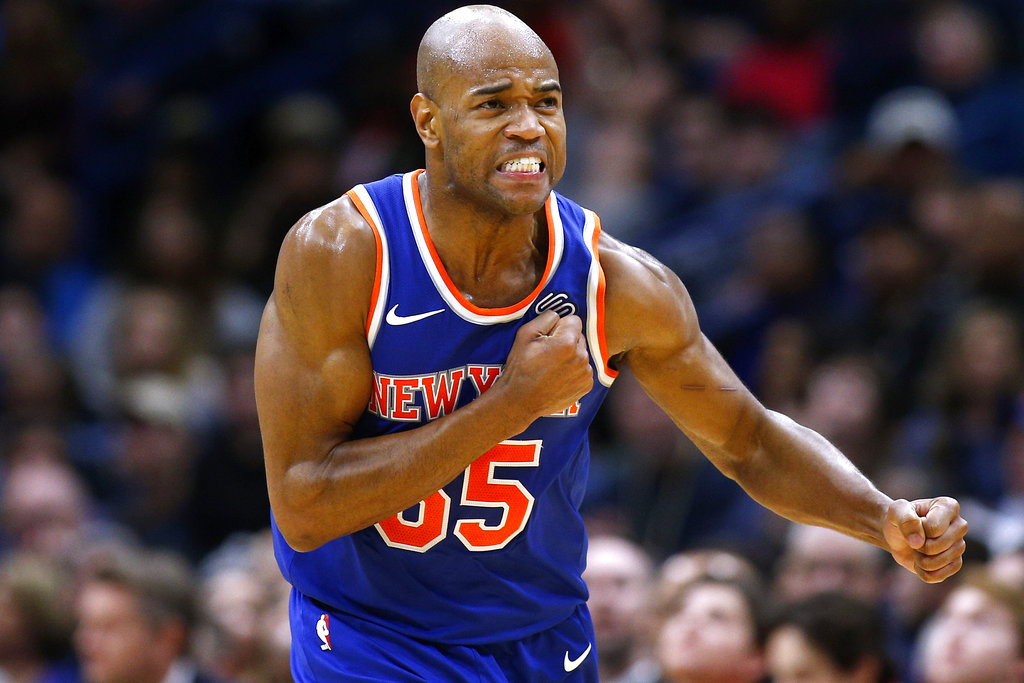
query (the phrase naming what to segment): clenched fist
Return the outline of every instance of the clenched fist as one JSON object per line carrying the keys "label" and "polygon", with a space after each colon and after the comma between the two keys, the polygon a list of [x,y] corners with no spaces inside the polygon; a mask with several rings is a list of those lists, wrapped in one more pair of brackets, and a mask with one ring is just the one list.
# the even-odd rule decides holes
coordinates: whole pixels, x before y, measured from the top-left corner
{"label": "clenched fist", "polygon": [[947,497],[911,501],[901,499],[893,501],[888,509],[883,533],[891,554],[900,565],[915,573],[923,580],[929,583],[938,583],[956,573],[964,563],[962,558],[966,545],[964,538],[969,526],[960,515],[960,507],[957,500]]}
{"label": "clenched fist", "polygon": [[593,372],[580,318],[574,314],[561,318],[550,309],[519,329],[502,374],[495,387],[507,393],[512,408],[524,410],[524,417],[528,423],[539,417],[559,412],[571,406],[593,387]]}

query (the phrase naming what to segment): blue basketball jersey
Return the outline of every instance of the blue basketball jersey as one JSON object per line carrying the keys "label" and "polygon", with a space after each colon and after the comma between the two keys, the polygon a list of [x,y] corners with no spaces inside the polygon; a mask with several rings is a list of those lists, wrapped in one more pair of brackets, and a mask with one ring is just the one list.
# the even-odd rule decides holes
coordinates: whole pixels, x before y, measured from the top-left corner
{"label": "blue basketball jersey", "polygon": [[564,413],[538,418],[527,430],[493,448],[437,493],[400,514],[303,554],[290,549],[274,525],[275,550],[282,572],[298,591],[336,612],[379,623],[414,638],[445,643],[480,644],[524,638],[566,620],[588,596],[581,575],[585,563],[586,536],[579,508],[584,492],[589,462],[588,429],[616,373],[608,364],[603,327],[604,277],[596,253],[601,224],[595,214],[552,192],[546,203],[548,242],[546,269],[537,288],[519,303],[502,308],[481,309],[466,299],[452,283],[433,245],[423,217],[416,171],[356,187],[347,194],[373,229],[377,240],[377,276],[367,326],[375,388],[351,438],[366,438],[414,428],[458,409],[486,391],[499,376],[519,328],[547,309],[582,317],[595,380],[592,390]]}

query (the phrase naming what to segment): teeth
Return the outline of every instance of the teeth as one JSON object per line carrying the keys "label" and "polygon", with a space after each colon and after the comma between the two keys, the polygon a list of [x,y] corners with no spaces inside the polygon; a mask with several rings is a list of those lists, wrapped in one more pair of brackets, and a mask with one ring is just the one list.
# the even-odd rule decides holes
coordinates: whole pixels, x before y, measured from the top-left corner
{"label": "teeth", "polygon": [[504,163],[499,167],[501,171],[516,173],[539,173],[541,169],[541,160],[537,157],[528,157],[511,160]]}

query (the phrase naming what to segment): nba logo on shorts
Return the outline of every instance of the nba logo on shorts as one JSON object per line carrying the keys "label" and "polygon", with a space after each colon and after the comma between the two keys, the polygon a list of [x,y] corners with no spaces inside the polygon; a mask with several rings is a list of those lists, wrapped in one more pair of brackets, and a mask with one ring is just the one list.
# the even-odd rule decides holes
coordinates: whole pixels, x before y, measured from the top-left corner
{"label": "nba logo on shorts", "polygon": [[331,650],[329,627],[329,616],[325,613],[320,615],[320,617],[316,625],[316,631],[318,636],[323,643],[321,646],[321,651],[326,651]]}

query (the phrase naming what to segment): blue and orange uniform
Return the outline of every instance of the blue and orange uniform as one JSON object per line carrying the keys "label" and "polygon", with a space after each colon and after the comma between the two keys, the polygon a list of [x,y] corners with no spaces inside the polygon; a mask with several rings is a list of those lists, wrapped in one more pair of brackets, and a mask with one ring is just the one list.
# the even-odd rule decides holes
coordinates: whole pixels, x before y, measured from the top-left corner
{"label": "blue and orange uniform", "polygon": [[596,215],[552,191],[546,202],[547,263],[539,284],[524,300],[504,308],[481,308],[468,301],[453,284],[435,250],[423,216],[416,171],[352,188],[347,195],[373,230],[377,243],[377,271],[366,329],[373,370],[372,398],[352,433],[353,440],[408,430],[452,412],[486,391],[499,376],[520,327],[547,309],[582,318],[595,381],[591,391],[562,413],[540,418],[522,433],[492,448],[441,490],[400,514],[301,554],[290,548],[274,525],[275,550],[282,572],[294,587],[292,602],[293,668],[298,681],[363,680],[428,680],[517,681],[596,680],[596,658],[582,575],[586,553],[586,535],[579,508],[584,493],[589,462],[588,429],[616,373],[608,364],[603,321],[604,277],[597,254],[600,222]]}

